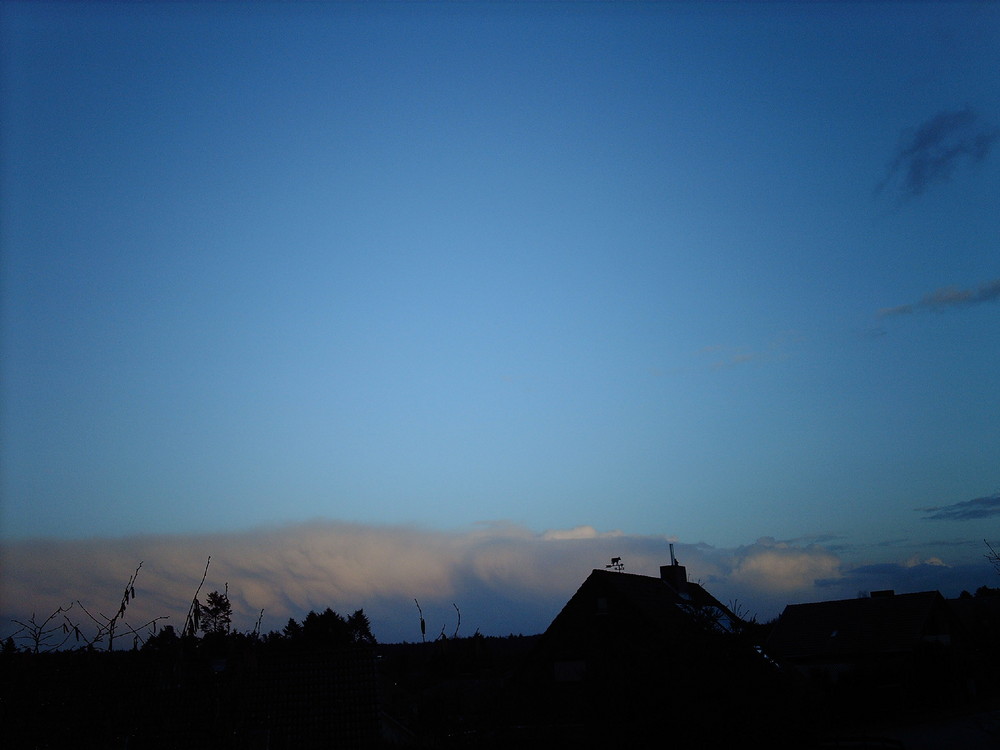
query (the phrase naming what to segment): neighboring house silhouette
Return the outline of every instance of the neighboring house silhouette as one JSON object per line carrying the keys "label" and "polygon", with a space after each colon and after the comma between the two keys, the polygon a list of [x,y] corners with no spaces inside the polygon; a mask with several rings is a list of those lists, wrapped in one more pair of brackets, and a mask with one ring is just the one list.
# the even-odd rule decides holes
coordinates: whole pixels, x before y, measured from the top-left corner
{"label": "neighboring house silhouette", "polygon": [[965,592],[957,598],[947,600],[949,608],[961,624],[963,631],[970,639],[975,656],[972,675],[980,693],[997,692],[997,675],[1000,675],[1000,589],[994,589],[984,586],[977,590],[975,596]]}
{"label": "neighboring house silhouette", "polygon": [[764,646],[765,652],[783,666],[798,671],[812,683],[847,702],[881,711],[936,706],[968,698],[975,687],[970,681],[971,654],[965,632],[945,598],[937,591],[902,594],[887,590],[872,592],[870,597],[785,606]]}

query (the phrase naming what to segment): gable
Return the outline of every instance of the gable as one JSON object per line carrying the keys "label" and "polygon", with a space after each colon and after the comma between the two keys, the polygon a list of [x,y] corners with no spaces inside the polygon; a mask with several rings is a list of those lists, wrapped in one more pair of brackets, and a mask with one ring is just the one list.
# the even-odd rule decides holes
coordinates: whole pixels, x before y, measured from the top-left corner
{"label": "gable", "polygon": [[571,642],[581,643],[594,639],[625,637],[657,640],[684,634],[691,636],[708,631],[729,632],[736,619],[735,615],[697,584],[688,584],[683,596],[660,578],[600,570],[594,570],[549,626],[545,634],[549,640],[557,639],[567,645]]}

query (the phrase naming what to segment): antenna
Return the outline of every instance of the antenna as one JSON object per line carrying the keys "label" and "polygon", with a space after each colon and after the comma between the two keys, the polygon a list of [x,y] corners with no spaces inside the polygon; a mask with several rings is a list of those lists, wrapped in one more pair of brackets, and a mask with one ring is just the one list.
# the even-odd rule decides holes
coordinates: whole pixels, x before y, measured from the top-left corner
{"label": "antenna", "polygon": [[623,572],[624,568],[624,564],[622,561],[621,557],[611,557],[611,563],[604,567],[609,568],[616,570],[618,572]]}

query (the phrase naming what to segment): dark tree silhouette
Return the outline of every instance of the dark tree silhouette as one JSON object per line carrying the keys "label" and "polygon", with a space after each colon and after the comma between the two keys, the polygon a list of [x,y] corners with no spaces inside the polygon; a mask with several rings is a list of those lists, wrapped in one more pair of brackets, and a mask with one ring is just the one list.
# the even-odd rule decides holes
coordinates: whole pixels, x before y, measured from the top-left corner
{"label": "dark tree silhouette", "polygon": [[352,643],[374,645],[377,641],[371,631],[369,619],[362,609],[358,609],[351,615],[347,619],[348,630]]}
{"label": "dark tree silhouette", "polygon": [[206,634],[229,634],[232,616],[232,609],[228,594],[228,583],[223,592],[214,591],[207,595],[205,604],[199,603],[199,621],[201,631]]}
{"label": "dark tree silhouette", "polygon": [[291,617],[283,629],[281,635],[272,634],[271,641],[276,637],[297,649],[328,649],[354,645],[376,645],[377,641],[372,633],[369,619],[362,609],[357,610],[346,618],[328,607],[322,612],[310,611],[300,624]]}
{"label": "dark tree silhouette", "polygon": [[302,636],[302,627],[294,618],[290,618],[282,631],[282,636],[287,639],[292,640],[300,639]]}

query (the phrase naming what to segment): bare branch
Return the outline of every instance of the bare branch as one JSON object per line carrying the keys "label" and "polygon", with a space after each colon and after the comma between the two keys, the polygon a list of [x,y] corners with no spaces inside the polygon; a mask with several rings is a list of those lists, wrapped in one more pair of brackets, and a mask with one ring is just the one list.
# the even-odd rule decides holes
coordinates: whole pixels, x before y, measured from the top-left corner
{"label": "bare branch", "polygon": [[989,550],[989,553],[985,555],[994,567],[998,574],[1000,574],[1000,554],[988,541],[984,539],[984,542]]}
{"label": "bare branch", "polygon": [[419,603],[416,598],[414,600],[416,604],[418,610],[420,622],[420,627],[422,639],[422,643],[425,641],[426,625]]}
{"label": "bare branch", "polygon": [[[91,646],[102,641],[107,634],[107,651],[113,651],[115,639],[123,636],[116,633],[119,625],[123,625],[127,632],[133,635],[133,643],[136,647],[139,641],[145,642],[138,630],[125,621],[125,614],[130,602],[135,599],[135,582],[143,564],[141,561],[126,583],[118,609],[112,617],[98,611],[100,619],[87,609],[79,600],[76,602],[97,626],[97,632],[93,639],[87,642]],[[148,628],[160,619],[165,619],[165,617],[157,617],[143,625],[139,628]],[[74,634],[79,638],[79,630]]]}
{"label": "bare branch", "polygon": [[148,631],[152,630],[155,635],[156,623],[161,620],[170,618],[165,616],[158,616],[141,625],[134,627],[123,620],[122,624],[128,632],[133,635],[133,648],[137,648],[140,645],[144,644],[150,635],[147,631],[145,635],[139,631],[142,630]]}
{"label": "bare branch", "polygon": [[198,599],[198,595],[206,579],[211,559],[210,555],[207,560],[202,579],[197,588],[188,612],[182,632],[182,635],[194,635],[197,633],[200,614],[200,603]]}
{"label": "bare branch", "polygon": [[[75,637],[79,640],[80,632],[78,627],[64,614],[74,607],[72,602],[66,607],[59,607],[41,622],[36,622],[36,616],[33,612],[27,622],[19,620],[12,621],[21,627],[10,637],[17,639],[25,639],[30,642],[32,652],[36,654],[57,650],[63,646],[71,637]],[[63,622],[57,624],[53,624],[61,614]],[[58,638],[61,632],[62,638]]]}

